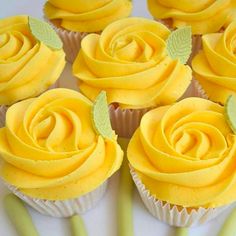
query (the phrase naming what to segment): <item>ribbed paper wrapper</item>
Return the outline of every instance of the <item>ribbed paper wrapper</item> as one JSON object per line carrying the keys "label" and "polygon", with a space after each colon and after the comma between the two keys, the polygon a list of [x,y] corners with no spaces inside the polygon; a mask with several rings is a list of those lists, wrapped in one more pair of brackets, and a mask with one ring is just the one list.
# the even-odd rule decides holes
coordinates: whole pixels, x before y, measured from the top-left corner
{"label": "ribbed paper wrapper", "polygon": [[[6,113],[9,106],[4,105],[0,105],[0,128],[4,126],[5,124]],[[54,89],[60,87],[59,82],[59,80],[57,80],[54,84],[49,87],[48,90],[50,89]]]}
{"label": "ribbed paper wrapper", "polygon": [[193,85],[193,95],[197,97],[200,97],[205,99],[209,99],[208,95],[206,93],[202,87],[198,80],[194,79],[193,79],[192,83]]}
{"label": "ribbed paper wrapper", "polygon": [[77,56],[81,46],[81,42],[83,38],[88,34],[84,32],[76,32],[65,30],[67,29],[58,28],[54,26],[54,28],[57,33],[61,39],[63,43],[63,48],[66,55],[66,60],[71,63],[73,63],[76,57]]}
{"label": "ribbed paper wrapper", "polygon": [[[143,115],[152,109],[154,109],[157,107],[152,107],[140,109],[121,109],[118,105],[118,107],[111,104],[109,107],[111,124],[116,133],[119,137],[130,138],[131,138],[136,129],[138,128]],[[193,84],[192,82],[178,101],[179,100],[181,100],[187,97],[193,96],[194,89]]]}
{"label": "ribbed paper wrapper", "polygon": [[121,137],[130,138],[138,127],[140,123],[142,117],[145,113],[151,109],[152,108],[138,109],[121,109],[120,107],[116,107],[112,105],[109,106],[109,107],[111,123],[112,127],[115,131],[118,136]]}
{"label": "ribbed paper wrapper", "polygon": [[52,21],[49,20],[45,14],[44,16],[44,20],[51,25],[61,39],[63,43],[63,49],[66,55],[66,59],[69,63],[73,63],[78,54],[79,51],[81,47],[81,43],[82,39],[89,33],[84,32],[80,32],[70,31],[63,28],[62,28],[58,25]]}
{"label": "ribbed paper wrapper", "polygon": [[39,199],[30,197],[26,195],[20,191],[15,187],[5,182],[5,184],[13,193],[30,206],[42,214],[54,217],[67,217],[71,216],[75,214],[82,214],[86,212],[97,205],[97,203],[101,200],[105,193],[107,188],[108,182],[108,181],[104,182],[104,183],[94,190],[84,195],[77,198],[66,200],[60,201],[58,200],[56,201]]}
{"label": "ribbed paper wrapper", "polygon": [[149,190],[146,189],[143,183],[142,183],[134,169],[130,165],[130,172],[144,204],[150,213],[156,218],[161,221],[173,226],[180,227],[190,227],[200,225],[205,223],[211,220],[219,215],[223,211],[227,209],[230,205],[225,206],[216,208],[208,208],[208,209],[200,207],[196,209],[185,208],[170,204],[159,200],[150,194]]}
{"label": "ribbed paper wrapper", "polygon": [[6,112],[8,107],[4,105],[0,105],[0,128],[4,126],[5,124],[5,120]]}

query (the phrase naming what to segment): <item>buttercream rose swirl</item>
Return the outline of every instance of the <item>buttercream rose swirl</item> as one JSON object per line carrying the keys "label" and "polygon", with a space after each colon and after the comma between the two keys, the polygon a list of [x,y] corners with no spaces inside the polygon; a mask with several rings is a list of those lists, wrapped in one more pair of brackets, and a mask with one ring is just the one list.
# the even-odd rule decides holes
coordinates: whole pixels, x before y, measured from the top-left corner
{"label": "buttercream rose swirl", "polygon": [[236,163],[236,137],[227,124],[224,114],[224,108],[221,106],[210,101],[199,98],[187,98],[171,106],[166,106],[155,109],[144,115],[139,128],[132,138],[128,150],[128,157],[131,164],[137,172],[144,184],[156,198],[177,205],[189,207],[213,207],[227,204],[235,200],[236,173],[234,167]]}
{"label": "buttercream rose swirl", "polygon": [[115,22],[111,24],[103,31],[101,35],[95,34],[91,34],[85,37],[82,42],[80,51],[73,65],[73,72],[80,80],[80,89],[86,96],[93,100],[101,90],[106,90],[109,103],[117,103],[124,108],[138,108],[155,106],[158,104],[168,104],[175,101],[183,95],[191,80],[191,70],[188,66],[181,64],[179,60],[174,60],[167,56],[166,44],[166,40],[170,32],[165,26],[157,22],[141,18],[127,18]]}
{"label": "buttercream rose swirl", "polygon": [[177,2],[173,0],[148,0],[148,6],[150,11],[152,15],[158,19],[171,19],[173,23],[173,28],[177,27],[178,28],[182,26],[191,25],[193,34],[203,34],[207,33],[216,32],[227,25],[233,19],[233,15],[231,9],[233,9],[235,4],[232,0],[203,0],[194,2],[187,0],[182,0]]}
{"label": "buttercream rose swirl", "polygon": [[42,42],[37,41],[32,34],[29,27],[29,20],[27,16],[16,16],[3,19],[0,19],[0,104],[9,105],[23,99],[36,96],[47,89],[50,85],[54,84],[63,70],[65,62],[63,50],[53,50],[47,46]]}
{"label": "buttercream rose swirl", "polygon": [[74,91],[65,89],[55,89],[47,92],[37,98],[30,99],[17,103],[9,108],[6,117],[6,127],[0,129],[0,153],[4,161],[1,170],[1,175],[5,181],[18,188],[23,192],[28,195],[39,198],[56,200],[77,197],[94,189],[104,182],[111,174],[119,168],[122,160],[122,152],[115,140],[102,138],[100,135],[97,135],[93,127],[91,115],[92,103],[80,94]]}
{"label": "buttercream rose swirl", "polygon": [[132,5],[131,1],[127,0],[92,0],[88,1],[78,0],[71,0],[69,4],[67,0],[48,0],[46,4],[44,10],[47,17],[51,20],[57,22],[60,26],[64,28],[72,31],[89,32],[97,32],[102,30],[110,23],[116,20],[126,17],[130,15],[132,9]]}
{"label": "buttercream rose swirl", "polygon": [[192,63],[193,70],[194,70],[196,79],[199,80],[200,83],[210,99],[217,102],[224,104],[230,94],[236,94],[236,56],[235,52],[236,32],[236,20],[227,27],[224,33],[220,33],[210,34],[204,35],[202,39],[203,45],[203,49],[194,59]]}

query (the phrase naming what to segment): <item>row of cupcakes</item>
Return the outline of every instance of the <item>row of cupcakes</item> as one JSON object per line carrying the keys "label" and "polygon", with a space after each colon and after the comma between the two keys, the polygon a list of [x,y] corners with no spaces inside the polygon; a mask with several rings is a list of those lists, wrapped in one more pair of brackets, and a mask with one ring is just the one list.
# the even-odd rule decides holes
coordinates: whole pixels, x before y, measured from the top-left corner
{"label": "row of cupcakes", "polygon": [[[114,128],[119,136],[130,137],[139,124],[142,115],[150,109],[162,105],[170,104],[184,97],[196,95],[224,104],[228,96],[235,93],[235,48],[234,44],[236,24],[234,20],[222,33],[207,34],[202,37],[203,49],[193,58],[192,65],[194,79],[192,81],[192,70],[186,63],[191,52],[191,28],[183,27],[175,31],[171,31],[162,24],[148,19],[131,17],[116,21],[105,28],[101,34],[89,34],[82,41],[80,50],[73,64],[73,74],[79,79],[78,87],[82,93],[92,101],[103,89],[107,94],[113,128]],[[52,86],[58,88],[58,79],[65,65],[64,53],[62,47],[62,43],[57,35],[47,23],[28,16],[16,16],[0,20],[1,28],[1,71],[0,106],[1,123],[4,123],[4,115],[8,106],[30,97],[35,97]]]}
{"label": "row of cupcakes", "polygon": [[[130,16],[132,11],[132,1],[128,0],[111,0],[93,1],[88,3],[83,1],[72,1],[68,2],[63,0],[58,1],[52,0],[48,0],[44,7],[44,11],[45,19],[52,24],[64,43],[64,47],[68,61],[73,62],[80,47],[80,44],[83,37],[90,33],[101,33],[107,25],[119,19]],[[193,34],[193,50],[189,61],[191,61],[193,56],[201,49],[201,36],[205,34],[219,32],[225,29],[232,21],[236,20],[236,4],[235,0],[228,0],[212,1],[210,0],[194,2],[190,1],[184,1],[178,2],[171,0],[147,0],[148,9],[154,19],[166,25],[171,30],[185,26],[191,26]]]}
{"label": "row of cupcakes", "polygon": [[[2,68],[3,80],[2,105],[16,104],[8,108],[5,127],[1,129],[1,155],[4,159],[1,175],[15,193],[41,212],[50,211],[56,216],[69,215],[79,206],[92,206],[104,193],[107,179],[118,169],[122,161],[122,152],[109,126],[107,104],[97,108],[101,98],[96,100],[101,91],[106,91],[113,125],[125,127],[124,132],[131,126],[133,130],[122,135],[130,137],[139,124],[142,115],[155,107],[161,107],[147,113],[142,120],[140,127],[134,135],[128,150],[128,157],[132,166],[132,173],[139,189],[154,196],[155,204],[162,206],[152,214],[167,215],[159,212],[165,208],[170,212],[177,211],[177,219],[183,219],[183,215],[194,212],[189,218],[195,220],[200,218],[196,209],[201,208],[203,218],[208,219],[208,212],[218,212],[218,207],[227,205],[236,200],[233,191],[234,180],[232,167],[235,155],[234,148],[234,134],[227,123],[222,106],[200,98],[191,98],[167,107],[162,106],[172,104],[182,97],[191,83],[192,75],[190,67],[185,64],[191,51],[191,39],[190,28],[182,28],[172,33],[162,24],[142,18],[128,18],[111,23],[101,34],[90,34],[83,39],[81,49],[73,65],[74,74],[81,80],[79,86],[86,98],[77,92],[63,89],[50,90],[37,98],[27,98],[36,96],[48,88],[59,76],[65,63],[61,42],[46,23],[25,16],[20,16],[0,20],[3,42],[0,49],[3,53]],[[221,55],[225,55],[227,60],[233,62],[227,56],[234,58],[234,22],[225,31],[214,36],[211,41],[220,58],[214,55],[206,40],[206,57],[224,61]],[[199,64],[204,76],[216,80],[215,77],[206,76],[208,71],[201,52]],[[228,65],[221,73],[233,74]],[[185,190],[190,192],[189,199],[185,199],[182,195]],[[206,172],[205,178],[209,178],[207,182],[201,178],[202,172]],[[188,182],[184,176],[188,176],[197,180]],[[151,204],[150,196],[141,194]],[[229,80],[221,82],[222,87],[226,86]],[[231,91],[223,97],[233,93],[232,80]],[[6,111],[6,106],[2,106],[2,112]],[[97,121],[101,113],[105,115]],[[94,108],[90,100],[95,101]],[[185,224],[168,222],[177,225]],[[212,186],[212,192],[207,190]],[[137,145],[132,145],[141,140]]]}
{"label": "row of cupcakes", "polygon": [[[66,217],[79,213],[83,213],[95,206],[105,193],[108,180],[121,166],[126,149],[117,143],[117,137],[111,127],[105,91],[99,94],[94,103],[78,92],[67,89],[60,88],[47,91],[38,97],[19,102],[11,106],[7,111],[5,127],[0,129],[0,175],[7,187],[20,198],[41,213],[56,217]],[[127,154],[130,165],[131,174],[143,201],[150,213],[158,219],[171,225],[184,227],[202,224],[212,219],[234,203],[236,198],[235,188],[236,182],[235,171],[236,149],[236,126],[235,111],[236,101],[235,97],[230,97],[224,106],[202,98],[191,97],[182,100],[172,105],[161,106],[147,112],[142,118],[140,126],[133,135],[128,145]]]}

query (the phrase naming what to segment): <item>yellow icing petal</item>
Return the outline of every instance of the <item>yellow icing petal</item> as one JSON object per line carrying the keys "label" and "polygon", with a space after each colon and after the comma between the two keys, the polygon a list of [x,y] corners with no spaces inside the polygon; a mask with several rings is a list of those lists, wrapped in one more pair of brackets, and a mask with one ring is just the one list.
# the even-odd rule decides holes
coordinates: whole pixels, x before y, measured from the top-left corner
{"label": "yellow icing petal", "polygon": [[72,1],[68,4],[69,3],[64,1],[59,1],[49,0],[45,5],[44,11],[47,17],[51,20],[56,20],[60,22],[59,24],[64,28],[72,31],[87,32],[97,32],[102,30],[110,23],[116,20],[129,16],[131,12],[132,8],[132,3],[128,0],[105,0],[93,1],[88,3],[84,1]]}
{"label": "yellow icing petal", "polygon": [[193,34],[202,34],[211,33],[219,31],[222,27],[227,26],[233,19],[233,15],[232,11],[234,7],[231,0],[203,0],[195,2],[182,0],[177,2],[173,0],[147,0],[149,10],[153,16],[157,19],[171,19],[173,28],[190,25],[192,29]]}
{"label": "yellow icing petal", "polygon": [[204,35],[202,39],[203,45],[203,50],[198,53],[194,58],[192,62],[192,67],[194,71],[196,79],[198,79],[200,83],[210,99],[217,102],[224,104],[228,96],[236,93],[236,82],[235,78],[236,74],[236,58],[235,54],[236,26],[236,22],[232,22],[226,29],[223,33],[217,33]]}
{"label": "yellow icing petal", "polygon": [[48,91],[36,98],[29,99],[15,104],[8,109],[6,117],[6,126],[0,129],[0,152],[2,159],[0,166],[0,175],[5,181],[31,196],[39,198],[56,200],[74,198],[84,194],[93,190],[101,184],[115,172],[121,165],[123,153],[115,140],[111,139],[105,139],[97,135],[93,127],[92,118],[92,109],[93,103],[76,91],[65,89],[55,89]]}
{"label": "yellow icing petal", "polygon": [[190,207],[211,207],[224,205],[233,202],[236,197],[235,187],[236,181],[235,167],[236,137],[228,126],[224,114],[224,108],[219,105],[207,100],[199,98],[187,98],[171,106],[160,107],[150,111],[143,116],[140,126],[131,139],[128,149],[128,159],[138,174],[144,184],[156,198],[173,204]]}
{"label": "yellow icing petal", "polygon": [[44,91],[58,79],[64,67],[65,63],[64,54],[63,50],[53,50],[45,45],[43,42],[39,42],[31,33],[27,16],[15,16],[0,20],[0,76],[0,105],[10,105],[18,101],[31,97],[35,97]]}
{"label": "yellow icing petal", "polygon": [[129,18],[117,21],[105,28],[101,35],[95,34],[91,34],[85,37],[81,44],[81,49],[73,65],[73,74],[80,79],[80,90],[90,99],[94,100],[100,91],[105,90],[107,94],[108,103],[118,103],[121,108],[139,108],[156,106],[162,104],[169,104],[175,101],[183,95],[191,81],[191,69],[187,66],[180,63],[180,61],[171,59],[167,54],[166,49],[166,40],[170,32],[165,26],[157,22],[141,18]]}
{"label": "yellow icing petal", "polygon": [[103,6],[109,2],[111,1],[109,0],[91,0],[88,2],[83,1],[85,0],[70,0],[70,4],[69,5],[67,0],[48,0],[48,2],[58,8],[65,9],[65,10],[77,13],[90,11]]}

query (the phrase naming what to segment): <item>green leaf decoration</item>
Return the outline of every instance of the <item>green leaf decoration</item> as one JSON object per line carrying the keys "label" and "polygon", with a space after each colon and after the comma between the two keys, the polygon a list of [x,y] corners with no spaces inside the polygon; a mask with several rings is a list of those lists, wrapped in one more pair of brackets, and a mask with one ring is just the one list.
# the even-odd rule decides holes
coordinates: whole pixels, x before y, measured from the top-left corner
{"label": "green leaf decoration", "polygon": [[109,138],[109,139],[113,138],[113,132],[110,121],[108,106],[107,101],[106,92],[104,91],[102,91],[97,97],[94,104],[92,111],[92,118],[94,126],[98,134],[105,138]]}
{"label": "green leaf decoration", "polygon": [[35,18],[31,17],[29,17],[29,27],[31,31],[31,32],[37,40],[42,42],[49,47],[55,50],[61,50],[63,45],[61,40],[57,34],[49,24],[45,22]]}
{"label": "green leaf decoration", "polygon": [[172,32],[169,36],[167,40],[167,52],[169,56],[173,59],[179,59],[182,64],[186,64],[192,51],[192,38],[191,27],[189,26],[187,27],[183,27],[176,30]]}
{"label": "green leaf decoration", "polygon": [[227,100],[225,106],[225,111],[226,119],[233,132],[236,134],[236,97],[232,95],[230,95]]}

